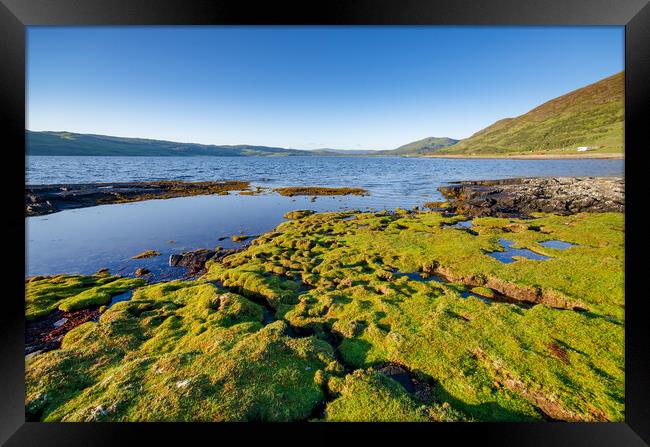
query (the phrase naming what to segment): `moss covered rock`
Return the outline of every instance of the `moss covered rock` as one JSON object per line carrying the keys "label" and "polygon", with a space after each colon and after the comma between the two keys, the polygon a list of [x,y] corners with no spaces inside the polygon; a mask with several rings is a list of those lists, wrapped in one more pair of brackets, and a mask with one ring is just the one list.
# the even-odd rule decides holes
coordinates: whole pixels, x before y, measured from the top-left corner
{"label": "moss covered rock", "polygon": [[106,271],[101,271],[94,275],[70,275],[62,274],[50,276],[36,276],[25,281],[25,316],[29,320],[44,316],[57,309],[67,312],[87,307],[103,305],[110,302],[112,296],[123,293],[131,289],[145,284],[144,279],[135,279],[109,275]]}
{"label": "moss covered rock", "polygon": [[172,282],[141,288],[135,292],[132,300],[118,303],[104,312],[97,323],[89,322],[74,329],[65,336],[61,349],[28,358],[26,366],[26,406],[30,418],[51,421],[233,421],[255,420],[286,421],[306,419],[324,397],[321,387],[314,380],[315,373],[335,361],[332,346],[313,337],[291,338],[286,335],[287,325],[282,320],[263,326],[262,307],[238,295],[221,292],[210,283]]}
{"label": "moss covered rock", "polygon": [[308,216],[315,213],[315,211],[311,210],[295,210],[285,214],[283,217],[287,219],[300,219]]}

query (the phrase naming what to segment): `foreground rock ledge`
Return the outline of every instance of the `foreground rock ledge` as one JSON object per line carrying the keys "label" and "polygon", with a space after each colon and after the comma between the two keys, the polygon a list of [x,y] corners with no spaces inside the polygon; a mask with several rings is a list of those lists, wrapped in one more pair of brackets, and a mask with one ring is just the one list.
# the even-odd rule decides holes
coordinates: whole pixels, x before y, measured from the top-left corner
{"label": "foreground rock ledge", "polygon": [[543,178],[520,178],[496,180],[462,181],[438,188],[456,210],[457,213],[473,216],[514,217],[525,216],[535,212],[555,213],[565,215],[583,212],[624,212],[624,180],[620,177],[545,177]]}

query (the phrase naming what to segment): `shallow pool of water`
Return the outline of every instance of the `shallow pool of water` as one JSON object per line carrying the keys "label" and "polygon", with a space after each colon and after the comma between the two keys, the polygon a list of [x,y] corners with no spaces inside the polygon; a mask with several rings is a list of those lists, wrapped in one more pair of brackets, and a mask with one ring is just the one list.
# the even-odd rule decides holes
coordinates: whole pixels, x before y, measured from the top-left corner
{"label": "shallow pool of water", "polygon": [[513,248],[512,246],[514,242],[500,237],[499,241],[506,251],[496,251],[487,254],[501,262],[507,264],[518,261],[513,257],[516,256],[532,260],[547,260],[551,258],[534,252],[528,249]]}
{"label": "shallow pool of water", "polygon": [[563,250],[567,249],[576,245],[576,244],[558,240],[547,240],[549,241],[540,242],[539,244],[544,247],[549,248]]}
{"label": "shallow pool of water", "polygon": [[128,290],[127,292],[113,296],[110,303],[109,303],[107,307],[110,307],[119,302],[132,300],[131,299],[133,295],[133,291],[132,290]]}

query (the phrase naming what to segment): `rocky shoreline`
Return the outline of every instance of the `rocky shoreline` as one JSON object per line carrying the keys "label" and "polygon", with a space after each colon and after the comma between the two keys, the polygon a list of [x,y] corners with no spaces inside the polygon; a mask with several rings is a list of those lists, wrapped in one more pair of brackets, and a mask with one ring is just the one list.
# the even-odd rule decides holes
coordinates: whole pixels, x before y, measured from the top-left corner
{"label": "rocky shoreline", "polygon": [[584,212],[624,212],[624,180],[619,177],[542,177],[538,178],[519,178],[496,180],[460,181],[438,189],[450,202],[450,209],[459,214],[481,217],[522,217],[537,212],[552,213],[566,215]]}
{"label": "rocky shoreline", "polygon": [[[250,181],[215,181],[193,182],[167,180],[165,181],[137,182],[122,182],[75,184],[31,185],[25,187],[25,213],[27,217],[49,214],[64,210],[110,204],[201,195],[227,195],[232,191],[239,191],[239,195],[255,195],[269,190],[258,186],[254,190],[250,189]],[[361,195],[367,195],[367,191],[360,188],[344,188],[338,187],[330,188],[315,186],[292,187],[277,188],[270,190],[280,195],[290,197],[301,195],[313,196],[312,201],[317,196]]]}
{"label": "rocky shoreline", "polygon": [[25,188],[25,216],[35,216],[53,213],[64,210],[116,203],[122,203],[154,199],[160,199],[199,195],[219,194],[226,195],[229,191],[248,190],[250,182],[240,181],[199,182],[167,181],[154,181],[152,182],[117,182],[107,183],[32,185]]}

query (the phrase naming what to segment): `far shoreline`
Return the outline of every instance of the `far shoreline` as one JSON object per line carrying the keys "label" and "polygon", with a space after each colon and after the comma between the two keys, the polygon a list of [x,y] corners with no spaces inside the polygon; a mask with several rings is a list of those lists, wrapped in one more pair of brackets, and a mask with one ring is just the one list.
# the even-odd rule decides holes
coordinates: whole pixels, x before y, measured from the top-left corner
{"label": "far shoreline", "polygon": [[624,153],[594,153],[592,154],[531,154],[505,155],[501,156],[496,154],[488,155],[478,155],[444,154],[435,154],[418,156],[420,158],[436,158],[459,159],[511,159],[534,160],[552,160],[575,159],[607,159],[624,160],[625,158]]}

